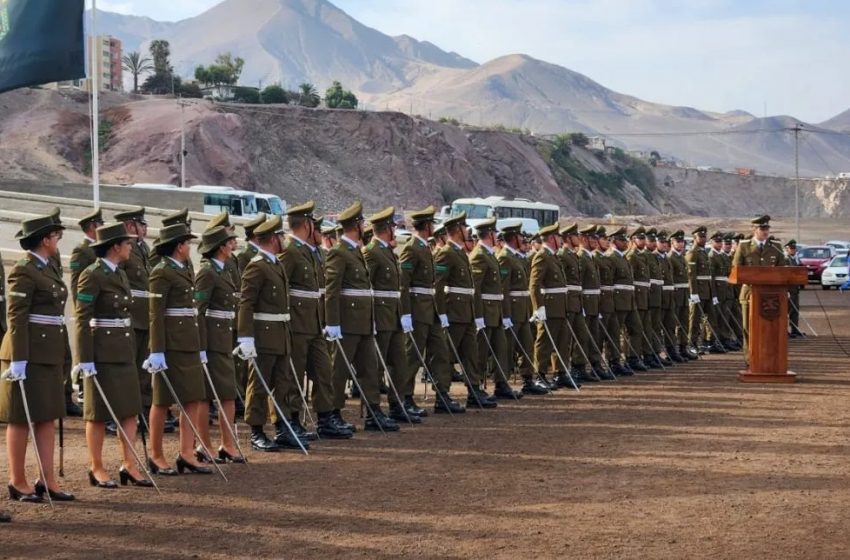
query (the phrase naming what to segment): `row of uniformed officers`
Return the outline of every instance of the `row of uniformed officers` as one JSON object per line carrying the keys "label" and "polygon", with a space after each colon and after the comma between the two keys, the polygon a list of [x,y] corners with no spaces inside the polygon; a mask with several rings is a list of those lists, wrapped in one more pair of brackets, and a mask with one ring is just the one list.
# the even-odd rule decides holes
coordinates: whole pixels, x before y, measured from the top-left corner
{"label": "row of uniformed officers", "polygon": [[[469,233],[462,214],[443,223],[441,246],[432,253],[435,228],[433,207],[412,214],[414,233],[396,255],[393,207],[369,217],[371,241],[365,243],[363,208],[358,202],[338,215],[338,230],[322,232],[312,201],[288,210],[288,236],[279,217],[262,217],[245,225],[247,246],[237,257],[235,230],[225,212],[211,221],[198,246],[203,259],[197,274],[192,267],[190,221],[186,210],[166,218],[150,253],[143,207],[114,215],[116,223],[104,224],[99,210],[81,220],[86,239],[71,256],[75,340],[74,371],[82,377],[91,485],[116,488],[101,459],[105,422],[116,419],[122,429],[120,483],[152,486],[135,461],[129,442],[135,441],[138,415],[147,411],[151,440],[150,473],[213,472],[204,463],[244,461],[225,423],[234,421],[242,367],[247,366],[244,412],[254,450],[306,447],[317,438],[350,438],[357,429],[342,416],[349,379],[366,409],[365,430],[397,431],[399,421],[418,423],[429,413],[414,402],[415,373],[421,368],[435,390],[434,413],[460,414],[466,409],[449,394],[456,364],[467,391],[466,406],[495,408],[498,400],[545,394],[556,389],[695,359],[706,314],[709,346],[717,352],[743,338],[747,325],[726,278],[732,259],[723,235],[712,235],[712,251],[705,252],[706,228],[694,230],[694,247],[684,254],[684,233],[621,228],[609,234],[603,226],[542,227],[531,251],[519,225],[497,232],[494,218],[476,226],[477,241],[468,253]],[[0,352],[5,383],[0,384],[0,420],[7,422],[11,498],[26,501],[74,499],[60,488],[53,469],[54,421],[64,416],[64,369],[70,358],[64,309],[68,296],[57,255],[64,227],[56,214],[24,221],[17,237],[27,255],[13,267],[8,280],[8,328]],[[766,241],[769,217],[754,221],[754,238],[741,244],[733,259],[741,264],[781,264],[782,252]],[[176,403],[181,411],[180,449],[172,469],[163,451],[163,435],[169,410]],[[31,486],[24,470],[29,420],[45,476]],[[220,402],[221,444],[214,458],[205,414],[214,395]],[[316,432],[307,431],[300,420],[308,394],[316,417]],[[385,372],[390,386],[388,416],[381,408],[381,388]],[[523,379],[521,391],[513,391],[509,380],[515,369]],[[263,431],[270,417],[276,430],[272,438]],[[492,396],[483,387],[488,377],[496,382]],[[187,425],[198,427],[198,442]]]}

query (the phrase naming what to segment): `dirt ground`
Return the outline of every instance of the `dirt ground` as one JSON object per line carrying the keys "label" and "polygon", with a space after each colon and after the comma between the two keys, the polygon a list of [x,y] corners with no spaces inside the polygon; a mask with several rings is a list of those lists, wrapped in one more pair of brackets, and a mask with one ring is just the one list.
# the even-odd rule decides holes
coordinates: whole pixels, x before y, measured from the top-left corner
{"label": "dirt ground", "polygon": [[[251,464],[227,466],[229,484],[213,476],[189,475],[159,480],[164,494],[145,489],[96,490],[86,485],[82,421],[68,420],[65,488],[76,493],[79,501],[51,509],[46,505],[0,504],[16,516],[12,524],[0,526],[0,557],[5,558],[370,558],[803,558],[838,558],[850,547],[850,474],[847,407],[850,340],[850,295],[810,288],[802,292],[803,313],[820,336],[790,342],[791,366],[801,377],[796,385],[742,385],[734,377],[742,364],[741,353],[712,357],[667,371],[583,387],[580,393],[562,390],[548,397],[529,397],[487,412],[471,411],[455,418],[429,416],[424,424],[387,436],[358,433],[353,441],[317,443],[308,458],[295,453],[250,454]],[[115,445],[107,447],[111,470],[119,467]],[[177,436],[168,436],[169,456],[176,454]],[[818,300],[823,302],[837,338],[833,337]],[[0,454],[0,469],[6,470],[5,449]]]}

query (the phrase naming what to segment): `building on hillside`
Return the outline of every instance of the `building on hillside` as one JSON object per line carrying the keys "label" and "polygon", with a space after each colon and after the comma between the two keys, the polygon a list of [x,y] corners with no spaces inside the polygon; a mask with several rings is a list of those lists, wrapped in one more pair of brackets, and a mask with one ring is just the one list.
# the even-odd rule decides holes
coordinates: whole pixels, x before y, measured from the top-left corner
{"label": "building on hillside", "polygon": [[754,176],[757,174],[756,173],[755,169],[751,168],[742,167],[738,167],[735,172],[739,175],[744,176]]}
{"label": "building on hillside", "polygon": [[[88,35],[86,46],[86,66],[88,70],[92,63],[91,56],[92,50],[96,49],[95,55],[96,71],[99,77],[99,91],[123,91],[123,65],[122,60],[123,54],[121,41],[113,36],[102,35],[95,38]],[[52,89],[59,89],[76,88],[90,91],[90,77],[85,79],[48,83],[42,87]],[[93,75],[92,71],[88,71],[89,76]]]}
{"label": "building on hillside", "polygon": [[592,150],[596,150],[600,151],[605,152],[606,148],[606,141],[604,137],[598,136],[592,136],[588,138],[588,149]]}
{"label": "building on hillside", "polygon": [[236,86],[228,85],[212,85],[214,86],[201,87],[201,93],[205,99],[211,99],[219,101],[229,101],[235,99],[235,90]]}

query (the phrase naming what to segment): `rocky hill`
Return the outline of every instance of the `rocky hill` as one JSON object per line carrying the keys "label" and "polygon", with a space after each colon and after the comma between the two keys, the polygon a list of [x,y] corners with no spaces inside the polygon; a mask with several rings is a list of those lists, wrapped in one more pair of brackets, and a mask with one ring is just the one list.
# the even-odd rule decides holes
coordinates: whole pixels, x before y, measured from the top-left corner
{"label": "rocky hill", "polygon": [[[200,100],[181,108],[175,99],[110,95],[104,96],[101,118],[101,180],[106,183],[154,182],[179,184],[181,122],[185,122],[187,157],[187,184],[221,184],[277,194],[291,202],[314,198],[325,211],[339,210],[353,199],[361,199],[369,209],[389,204],[408,209],[429,204],[442,205],[458,197],[498,195],[522,197],[559,204],[567,215],[690,213],[717,216],[740,216],[766,211],[779,215],[791,215],[789,183],[784,179],[664,169],[654,169],[616,149],[604,154],[573,145],[565,137],[543,138],[500,130],[456,126],[397,113],[310,109],[287,106],[222,105]],[[85,182],[90,172],[90,150],[87,125],[88,104],[84,94],[27,89],[0,95],[0,178]],[[811,216],[844,216],[850,212],[850,202],[844,192],[847,183],[811,190],[803,209]]]}
{"label": "rocky hill", "polygon": [[[180,76],[192,77],[195,66],[210,63],[220,53],[229,52],[246,60],[241,82],[252,85],[280,82],[292,89],[306,79],[322,90],[339,79],[370,107],[407,112],[432,118],[449,117],[477,126],[501,125],[546,134],[581,131],[606,137],[610,144],[634,150],[655,150],[698,166],[714,166],[729,170],[744,166],[775,174],[790,175],[794,149],[793,136],[783,131],[780,121],[798,122],[788,116],[764,121],[742,111],[719,113],[653,103],[614,91],[577,72],[521,54],[511,54],[480,64],[408,36],[392,37],[362,24],[326,0],[251,0],[249,10],[244,0],[225,0],[200,15],[174,23],[163,23],[144,18],[105,13],[99,15],[99,29],[123,39],[125,50],[146,49],[151,39],[167,39],[171,44],[172,62]],[[850,169],[850,135],[816,134],[821,128],[806,124],[809,133],[799,155],[802,174],[821,177],[834,169]]]}

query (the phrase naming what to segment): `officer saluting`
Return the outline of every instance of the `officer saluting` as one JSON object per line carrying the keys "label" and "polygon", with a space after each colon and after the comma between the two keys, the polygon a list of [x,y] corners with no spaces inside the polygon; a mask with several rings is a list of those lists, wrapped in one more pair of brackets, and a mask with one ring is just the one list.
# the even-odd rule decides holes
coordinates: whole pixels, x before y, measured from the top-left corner
{"label": "officer saluting", "polygon": [[[365,430],[399,431],[399,425],[381,411],[378,365],[375,353],[374,330],[374,313],[368,268],[361,250],[362,224],[364,220],[361,203],[357,202],[338,215],[338,222],[343,230],[340,241],[329,250],[325,269],[326,283],[326,333],[329,340],[338,341],[334,367],[335,412],[341,419],[341,410],[345,403],[345,384],[350,374],[348,363],[352,366],[361,390],[361,398],[368,410]],[[338,355],[340,348],[346,356]]]}

